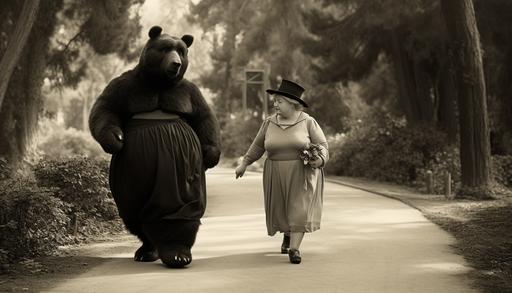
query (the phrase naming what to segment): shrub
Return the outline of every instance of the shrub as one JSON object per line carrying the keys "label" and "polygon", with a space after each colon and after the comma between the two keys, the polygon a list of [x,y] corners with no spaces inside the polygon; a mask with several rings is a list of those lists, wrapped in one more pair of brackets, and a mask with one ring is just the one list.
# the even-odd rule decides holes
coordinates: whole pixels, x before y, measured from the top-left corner
{"label": "shrub", "polygon": [[117,215],[117,210],[108,188],[108,162],[104,160],[93,160],[81,157],[56,160],[42,160],[36,165],[32,176],[16,174],[0,181],[0,263],[8,263],[19,258],[50,254],[60,245],[80,242],[100,233],[123,231],[123,226]]}
{"label": "shrub", "polygon": [[427,173],[428,171],[432,172],[434,193],[441,194],[445,193],[445,175],[448,171],[451,175],[451,189],[454,194],[460,186],[461,167],[460,164],[460,155],[458,147],[454,146],[452,147],[446,147],[444,150],[437,152],[433,158],[427,162],[425,166],[418,169],[418,178],[412,184],[412,185],[425,192],[427,191],[426,183]]}
{"label": "shrub", "polygon": [[496,155],[492,157],[492,175],[496,181],[498,183],[508,187],[512,187],[512,155]]}
{"label": "shrub", "polygon": [[11,175],[12,171],[8,162],[5,158],[1,157],[0,158],[0,180],[2,180],[6,179]]}
{"label": "shrub", "polygon": [[101,148],[88,132],[79,130],[72,128],[67,128],[53,120],[46,119],[41,122],[40,129],[37,138],[37,149],[42,152],[44,156],[50,159],[57,159],[68,158],[76,156],[85,156],[94,159],[106,159],[108,156]]}
{"label": "shrub", "polygon": [[329,138],[331,160],[327,166],[327,172],[339,175],[361,177],[378,180],[400,183],[412,183],[420,177],[423,169],[429,166],[430,162],[435,159],[437,154],[445,150],[447,144],[445,134],[428,127],[419,126],[415,127],[406,127],[405,121],[392,116],[372,113],[373,115],[363,120],[355,121],[346,135],[340,135]]}
{"label": "shrub", "polygon": [[16,259],[24,257],[30,257],[47,254],[55,250],[58,245],[65,244],[68,240],[67,234],[69,222],[69,218],[66,213],[70,207],[54,195],[53,191],[45,188],[38,187],[35,183],[24,180],[15,179],[1,181],[2,193],[0,196],[0,245],[1,249],[0,258],[0,263],[8,263]]}
{"label": "shrub", "polygon": [[238,112],[234,114],[226,120],[224,125],[221,130],[222,144],[222,150],[223,156],[230,158],[237,157],[244,155],[255,137],[262,123],[262,119]]}
{"label": "shrub", "polygon": [[37,181],[40,186],[55,189],[55,196],[70,204],[72,213],[83,213],[107,220],[115,219],[117,216],[117,211],[109,189],[108,180],[108,161],[104,160],[94,160],[83,157],[77,157],[73,158],[56,160],[42,160],[36,165],[34,170]]}

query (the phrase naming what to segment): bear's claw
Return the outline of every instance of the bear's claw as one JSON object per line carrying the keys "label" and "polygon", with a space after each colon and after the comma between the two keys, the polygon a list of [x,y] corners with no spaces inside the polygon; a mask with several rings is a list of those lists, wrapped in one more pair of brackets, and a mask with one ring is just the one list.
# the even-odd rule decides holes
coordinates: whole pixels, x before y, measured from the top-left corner
{"label": "bear's claw", "polygon": [[175,268],[182,268],[191,263],[192,259],[191,255],[187,255],[183,254],[179,253],[181,254],[175,254],[174,256],[170,255],[168,255],[165,257],[161,258],[162,262],[168,266],[168,267]]}
{"label": "bear's claw", "polygon": [[155,248],[143,245],[135,252],[134,259],[135,261],[142,262],[152,262],[158,260],[159,258],[158,254]]}
{"label": "bear's claw", "polygon": [[183,247],[178,248],[176,247],[172,248],[168,247],[160,247],[159,250],[159,255],[162,262],[166,265],[171,268],[182,268],[188,265],[192,262],[192,256],[189,248]]}

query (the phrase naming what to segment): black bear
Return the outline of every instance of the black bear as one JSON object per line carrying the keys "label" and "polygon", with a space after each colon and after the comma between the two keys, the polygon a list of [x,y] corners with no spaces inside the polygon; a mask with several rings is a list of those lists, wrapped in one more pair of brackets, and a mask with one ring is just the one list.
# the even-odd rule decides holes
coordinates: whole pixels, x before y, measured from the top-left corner
{"label": "black bear", "polygon": [[109,178],[110,187],[121,217],[128,230],[142,240],[142,245],[135,253],[134,260],[139,261],[154,261],[158,259],[170,267],[184,267],[192,261],[191,251],[206,205],[205,169],[214,167],[218,162],[220,156],[219,125],[197,86],[183,77],[188,65],[187,52],[193,41],[193,37],[187,34],[180,38],[162,34],[162,27],[154,26],[149,30],[149,39],[141,54],[139,62],[135,67],[111,81],[93,105],[89,119],[89,125],[92,135],[107,153],[112,154]]}

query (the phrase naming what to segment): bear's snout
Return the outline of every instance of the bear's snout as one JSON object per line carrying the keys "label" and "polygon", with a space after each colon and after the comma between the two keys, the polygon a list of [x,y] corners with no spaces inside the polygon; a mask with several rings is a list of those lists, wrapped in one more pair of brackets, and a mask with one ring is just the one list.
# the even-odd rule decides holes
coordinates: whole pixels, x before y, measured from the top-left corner
{"label": "bear's snout", "polygon": [[164,69],[167,75],[171,77],[173,77],[177,76],[180,70],[182,64],[181,59],[179,55],[176,51],[173,50],[168,53],[163,64],[165,68]]}

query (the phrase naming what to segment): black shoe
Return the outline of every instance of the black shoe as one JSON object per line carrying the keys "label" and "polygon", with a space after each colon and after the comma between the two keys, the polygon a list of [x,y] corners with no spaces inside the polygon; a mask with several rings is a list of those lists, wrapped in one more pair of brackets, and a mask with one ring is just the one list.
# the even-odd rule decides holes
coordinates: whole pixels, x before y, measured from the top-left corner
{"label": "black shoe", "polygon": [[290,262],[293,264],[300,264],[301,262],[301,258],[300,251],[297,249],[290,249],[288,253]]}
{"label": "black shoe", "polygon": [[281,254],[287,254],[289,250],[290,242],[290,236],[285,234],[283,238],[283,240],[281,248]]}

